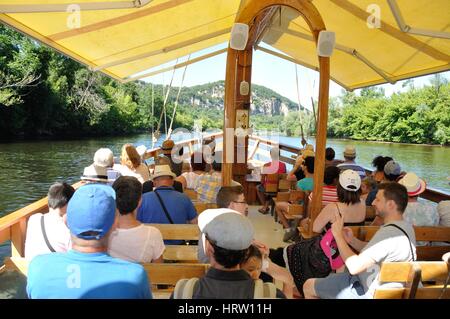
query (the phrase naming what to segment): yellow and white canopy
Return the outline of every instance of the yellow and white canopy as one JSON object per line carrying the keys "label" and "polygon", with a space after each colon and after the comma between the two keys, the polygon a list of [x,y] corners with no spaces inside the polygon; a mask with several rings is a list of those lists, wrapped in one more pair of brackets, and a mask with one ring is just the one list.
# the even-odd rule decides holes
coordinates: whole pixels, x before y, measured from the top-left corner
{"label": "yellow and white canopy", "polygon": [[[0,0],[0,21],[38,40],[87,65],[92,69],[101,71],[118,80],[132,79],[138,73],[187,55],[228,41],[231,28],[240,9],[248,0],[77,0],[75,5],[73,0]],[[331,77],[348,90],[443,71],[450,70],[450,0],[313,0],[314,4],[320,13],[328,30],[336,32],[336,45],[331,61]],[[273,16],[270,26],[264,34],[262,41],[281,51],[293,60],[310,68],[317,68],[318,62],[315,45],[308,27],[303,18],[291,9],[281,6]]]}

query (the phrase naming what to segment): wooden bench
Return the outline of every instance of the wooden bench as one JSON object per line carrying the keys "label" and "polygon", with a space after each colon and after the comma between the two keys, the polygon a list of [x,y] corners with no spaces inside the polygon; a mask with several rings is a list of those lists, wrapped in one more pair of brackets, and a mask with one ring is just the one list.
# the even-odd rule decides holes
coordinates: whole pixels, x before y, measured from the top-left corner
{"label": "wooden bench", "polygon": [[[187,279],[195,277],[199,278],[204,276],[209,268],[209,264],[203,264],[173,263],[146,263],[142,264],[147,273],[149,280],[152,285],[152,294],[155,299],[165,299],[169,298],[176,283],[181,279]],[[156,285],[169,285],[170,287],[161,289]]]}
{"label": "wooden bench", "polygon": [[[395,262],[383,263],[381,267],[379,279],[381,283],[390,283],[395,282],[404,284],[404,288],[395,288],[381,287],[376,290],[374,296],[375,299],[435,299],[439,298],[450,299],[450,287],[444,290],[443,288],[447,280],[450,273],[450,267],[448,262],[441,261],[439,262]],[[423,286],[419,285],[423,282]]]}
{"label": "wooden bench", "polygon": [[[155,227],[160,230],[161,233],[164,240],[199,240],[200,231],[197,224],[145,224]],[[194,263],[198,261],[198,257],[197,253],[198,247],[197,245],[166,245],[166,248],[163,254],[163,260],[168,261],[187,262]]]}
{"label": "wooden bench", "polygon": [[366,206],[366,214],[365,221],[370,222],[371,222],[375,219],[376,215],[376,212],[375,207],[371,206]]}
{"label": "wooden bench", "polygon": [[[450,242],[450,227],[414,227],[416,239],[417,242],[421,241],[430,242]],[[443,246],[416,246],[417,258],[418,260],[429,261],[439,261],[444,254],[450,250],[450,246],[441,245]],[[355,236],[359,239],[366,242],[370,241],[378,230],[380,226],[351,226],[352,230]]]}
{"label": "wooden bench", "polygon": [[[196,263],[192,264],[186,263],[143,263],[142,265],[147,273],[149,281],[152,285],[152,293],[154,298],[169,298],[174,286],[178,280],[186,278],[203,277],[206,273],[210,265]],[[5,268],[8,270],[15,270],[22,273],[23,275],[27,276],[29,262],[24,258],[13,257],[9,258],[5,258]],[[169,285],[169,288],[159,289],[156,285]]]}
{"label": "wooden bench", "polygon": [[163,257],[164,261],[174,261],[181,262],[198,263],[198,255],[197,253],[198,249],[198,245],[166,245],[163,253]]}
{"label": "wooden bench", "polygon": [[[292,190],[288,191],[278,192],[276,197],[273,200],[275,205],[279,202],[292,202],[294,203],[305,199],[306,193],[300,190]],[[289,204],[287,212],[284,213],[284,217],[289,220],[298,219],[302,218],[304,213],[305,205],[301,204]],[[275,221],[277,221],[277,214],[275,214]]]}
{"label": "wooden bench", "polygon": [[161,233],[164,240],[198,240],[200,232],[197,224],[155,224],[151,223],[146,225],[152,226],[158,229]]}
{"label": "wooden bench", "polygon": [[217,204],[215,203],[209,203],[197,202],[193,202],[194,204],[194,206],[198,215],[202,213],[204,211],[208,209],[213,209],[218,208]]}

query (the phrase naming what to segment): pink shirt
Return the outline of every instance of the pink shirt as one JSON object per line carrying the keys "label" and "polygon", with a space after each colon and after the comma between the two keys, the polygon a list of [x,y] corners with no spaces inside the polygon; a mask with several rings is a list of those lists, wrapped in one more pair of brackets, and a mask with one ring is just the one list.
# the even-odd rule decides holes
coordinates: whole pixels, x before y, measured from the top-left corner
{"label": "pink shirt", "polygon": [[[269,163],[264,164],[263,168],[261,173],[264,174],[276,174],[274,173],[282,174],[286,173],[286,167],[285,163],[278,161],[274,161]],[[266,184],[266,179],[265,177],[263,184],[262,182],[263,186],[267,185]]]}

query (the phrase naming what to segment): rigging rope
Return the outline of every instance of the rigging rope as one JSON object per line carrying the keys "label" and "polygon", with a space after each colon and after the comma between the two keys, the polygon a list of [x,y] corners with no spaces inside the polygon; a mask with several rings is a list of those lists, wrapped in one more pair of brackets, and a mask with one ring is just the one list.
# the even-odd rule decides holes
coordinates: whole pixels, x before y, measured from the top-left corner
{"label": "rigging rope", "polygon": [[300,93],[299,88],[297,66],[298,65],[294,63],[296,78],[296,85],[298,102],[300,125],[301,132],[301,136],[302,138],[301,143],[303,146],[307,144],[307,142],[305,138],[304,139],[303,123],[303,119],[301,111]]}
{"label": "rigging rope", "polygon": [[[171,80],[166,93],[163,105],[163,108],[161,112],[160,117],[156,131],[156,134],[160,135],[159,134],[163,114],[166,115],[166,106],[169,95],[172,85],[176,69],[174,67]],[[166,138],[167,136],[167,119],[165,124],[166,124],[165,128],[166,132]],[[178,64],[178,60],[177,58],[175,65]],[[163,91],[164,89],[164,84],[163,86]]]}
{"label": "rigging rope", "polygon": [[[170,138],[172,132],[172,128],[178,104],[178,102],[181,90],[183,86],[184,81],[186,72],[188,66],[187,63],[184,69],[180,86],[178,90],[177,96],[175,101],[174,108],[170,124],[168,132],[167,139],[171,139]],[[190,59],[190,53],[187,60],[188,62]]]}

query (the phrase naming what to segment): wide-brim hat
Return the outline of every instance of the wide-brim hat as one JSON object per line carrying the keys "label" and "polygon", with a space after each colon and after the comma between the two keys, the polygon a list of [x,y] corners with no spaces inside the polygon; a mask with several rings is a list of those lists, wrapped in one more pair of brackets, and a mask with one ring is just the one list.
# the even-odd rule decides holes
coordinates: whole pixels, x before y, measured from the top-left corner
{"label": "wide-brim hat", "polygon": [[152,174],[151,180],[153,180],[156,178],[164,176],[169,176],[173,178],[176,178],[176,174],[172,172],[169,165],[156,165],[154,171],[153,176]]}
{"label": "wide-brim hat", "polygon": [[108,183],[107,167],[98,166],[94,164],[84,168],[83,175],[81,176],[81,180],[88,181],[92,181]]}
{"label": "wide-brim hat", "polygon": [[415,173],[410,172],[406,174],[405,174],[403,178],[399,180],[399,182],[398,183],[406,187],[408,194],[409,197],[413,197],[417,196],[422,193],[426,190],[426,182],[418,177]]}
{"label": "wide-brim hat", "polygon": [[162,152],[165,154],[170,154],[172,150],[175,145],[174,141],[169,139],[164,141],[161,147]]}
{"label": "wide-brim hat", "polygon": [[347,147],[346,145],[343,155],[349,157],[355,157],[356,155],[356,150],[354,146],[348,145]]}

